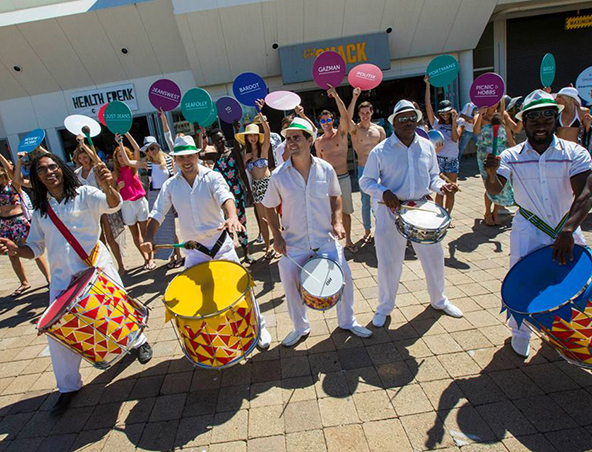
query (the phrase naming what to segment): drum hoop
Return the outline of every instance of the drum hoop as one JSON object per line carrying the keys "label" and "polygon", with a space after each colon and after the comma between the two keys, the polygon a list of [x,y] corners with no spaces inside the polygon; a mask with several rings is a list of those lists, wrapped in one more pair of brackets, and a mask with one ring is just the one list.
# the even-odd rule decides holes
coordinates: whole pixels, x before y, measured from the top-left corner
{"label": "drum hoop", "polygon": [[[444,229],[448,228],[451,222],[451,217],[449,213],[443,208],[436,203],[432,201],[426,200],[420,200],[426,203],[432,203],[438,207],[441,213],[443,213],[445,217],[445,221],[440,227],[436,228],[429,228],[415,225],[405,220],[399,211],[396,212],[396,216],[405,224],[425,231],[434,231],[439,232]],[[402,204],[403,209],[408,201]]]}
{"label": "drum hoop", "polygon": [[239,266],[244,269],[248,277],[248,283],[247,288],[242,295],[241,295],[232,303],[222,310],[209,314],[201,316],[186,316],[178,314],[171,310],[167,304],[164,294],[162,298],[163,303],[168,312],[175,317],[191,320],[213,318],[230,309],[244,299],[251,289],[252,281],[253,281],[250,272],[239,263],[229,260],[214,260],[206,261],[189,268],[177,275],[170,281],[165,290],[165,294],[170,286],[178,276],[182,275],[185,271],[200,265],[212,262],[227,262]]}
{"label": "drum hoop", "polygon": [[302,280],[302,276],[303,272],[301,270],[298,279],[300,287],[312,296],[317,297],[321,297],[326,298],[334,296],[346,285],[345,276],[342,268],[337,261],[331,258],[322,256],[316,254],[310,258],[304,263],[303,268],[304,268],[306,264],[312,260],[317,259],[325,259],[333,262],[339,269],[341,273],[343,282],[340,289],[334,293],[324,296],[314,294],[308,291],[304,286]]}
{"label": "drum hoop", "polygon": [[[519,314],[519,315],[530,316],[538,314],[542,314],[549,313],[563,307],[567,304],[574,303],[576,299],[580,297],[590,286],[592,283],[592,274],[588,280],[586,284],[571,298],[559,304],[551,309],[548,309],[543,311],[539,311],[532,313],[519,311],[511,308],[507,305],[503,297],[503,289],[506,282],[506,278],[502,283],[502,286],[500,291],[502,296],[502,304],[509,312]],[[548,245],[537,249],[528,254],[527,256],[541,249],[552,246],[553,245]],[[589,247],[575,244],[585,249],[590,251]],[[509,275],[509,271],[506,277]]]}

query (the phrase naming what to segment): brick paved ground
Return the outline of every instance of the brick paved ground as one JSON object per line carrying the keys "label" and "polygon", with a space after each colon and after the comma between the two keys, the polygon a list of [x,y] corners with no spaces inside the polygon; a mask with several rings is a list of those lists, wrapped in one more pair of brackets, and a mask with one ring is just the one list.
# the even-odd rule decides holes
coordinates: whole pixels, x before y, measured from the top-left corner
{"label": "brick paved ground", "polygon": [[[47,413],[57,398],[45,338],[37,336],[33,325],[47,304],[47,291],[34,264],[26,263],[35,290],[15,301],[7,297],[17,283],[6,258],[1,258],[0,324],[0,450],[19,451],[103,450],[108,451],[177,449],[214,452],[256,451],[399,451],[433,449],[463,451],[592,450],[592,374],[562,361],[554,351],[535,340],[531,357],[524,363],[508,349],[509,332],[500,315],[499,286],[508,269],[509,228],[491,229],[481,224],[483,187],[472,162],[463,161],[465,177],[455,210],[455,227],[445,238],[447,294],[465,313],[465,319],[452,319],[430,309],[419,261],[408,252],[397,303],[391,322],[366,341],[336,330],[335,311],[309,313],[313,328],[309,338],[291,350],[277,344],[291,329],[276,264],[258,263],[252,268],[257,284],[258,299],[274,340],[269,351],[253,354],[247,362],[221,372],[195,370],[183,356],[170,325],[165,323],[161,295],[174,273],[161,266],[154,272],[139,271],[138,254],[129,241],[126,260],[132,268],[125,280],[131,294],[152,307],[148,336],[154,348],[154,359],[145,367],[128,358],[105,373],[83,365],[84,387],[65,416],[54,420]],[[355,285],[355,310],[360,323],[369,325],[377,302],[377,262],[372,245],[349,258]],[[354,221],[354,236],[359,239],[363,233],[358,212]]]}

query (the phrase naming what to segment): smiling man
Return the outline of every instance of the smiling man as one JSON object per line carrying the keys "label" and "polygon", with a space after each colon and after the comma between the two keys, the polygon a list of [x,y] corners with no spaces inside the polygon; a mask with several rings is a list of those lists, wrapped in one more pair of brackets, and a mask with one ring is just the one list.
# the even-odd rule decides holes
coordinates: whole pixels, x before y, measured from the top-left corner
{"label": "smiling man", "polygon": [[[173,154],[175,164],[181,171],[164,182],[149,218],[145,241],[141,246],[146,253],[151,252],[154,248],[154,236],[172,206],[178,214],[180,232],[179,239],[189,245],[181,251],[185,254],[185,267],[189,268],[210,260],[227,260],[239,263],[231,234],[246,230],[238,218],[234,197],[222,175],[217,172],[198,164],[198,150],[193,139],[188,136],[180,136],[175,140]],[[261,348],[268,348],[271,342],[271,335],[265,327],[264,317],[260,316],[261,332],[259,342]]]}
{"label": "smiling man", "polygon": [[[488,176],[484,186],[491,195],[499,194],[510,177],[513,183],[515,200],[520,208],[513,221],[511,234],[510,267],[532,251],[548,245],[554,245],[554,258],[564,265],[572,257],[574,242],[584,246],[585,242],[579,226],[585,219],[592,205],[590,197],[591,175],[591,157],[585,149],[575,143],[558,138],[555,134],[559,123],[559,114],[564,107],[558,104],[551,95],[541,90],[537,90],[526,97],[523,108],[516,116],[524,125],[527,141],[502,152],[500,156],[488,155],[484,164]],[[518,327],[512,316],[510,323],[513,335],[511,344],[515,352],[522,357],[528,357],[530,332],[524,324]]]}
{"label": "smiling man", "polygon": [[[369,154],[360,184],[361,189],[372,196],[375,205],[376,225],[375,240],[378,262],[379,303],[373,321],[374,327],[382,327],[395,306],[395,301],[402,271],[407,239],[402,236],[395,227],[396,210],[400,208],[402,201],[423,200],[432,192],[443,194],[455,192],[458,188],[455,184],[446,183],[440,178],[435,149],[429,140],[419,137],[416,133],[417,125],[423,115],[410,101],[401,100],[396,105],[388,121],[393,123],[395,133],[372,150]],[[412,242],[413,247],[420,261],[425,274],[432,307],[454,317],[463,317],[462,311],[451,303],[444,294],[445,285],[444,270],[444,253],[441,243],[429,244],[421,244]],[[377,204],[378,200],[382,200],[382,204]]]}

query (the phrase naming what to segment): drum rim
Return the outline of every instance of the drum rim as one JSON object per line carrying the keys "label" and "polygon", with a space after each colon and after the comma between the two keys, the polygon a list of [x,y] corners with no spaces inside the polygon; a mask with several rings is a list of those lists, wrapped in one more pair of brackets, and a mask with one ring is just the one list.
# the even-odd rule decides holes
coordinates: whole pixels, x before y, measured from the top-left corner
{"label": "drum rim", "polygon": [[[328,295],[323,298],[329,298],[334,296],[338,294],[343,289],[346,284],[345,278],[345,274],[342,268],[337,261],[331,258],[322,256],[315,255],[306,261],[302,267],[304,268],[307,263],[315,259],[325,259],[333,262],[337,267],[340,271],[342,276],[343,282],[339,290],[332,294]],[[298,279],[299,285],[306,293],[312,296],[317,298],[321,298],[323,296],[313,294],[307,290],[304,286],[302,282],[302,276],[303,272],[301,270]]]}
{"label": "drum rim", "polygon": [[449,227],[452,220],[450,215],[447,210],[435,202],[430,200],[420,199],[422,200],[408,200],[401,203],[402,208],[410,202],[426,204],[430,203],[438,207],[438,209],[445,215],[445,220],[443,224],[438,228],[434,228],[420,227],[411,223],[406,221],[398,209],[396,217],[406,225],[419,229],[427,231],[436,231],[438,232]]}
{"label": "drum rim", "polygon": [[[513,314],[513,313],[527,317],[537,315],[553,312],[566,305],[574,303],[590,286],[592,283],[592,274],[589,278],[586,284],[571,298],[558,304],[554,307],[543,311],[531,312],[523,312],[509,307],[503,297],[503,292],[507,279],[510,274],[516,267],[516,264],[512,269],[510,269],[503,281],[500,291],[501,298],[503,307]],[[574,244],[574,247],[580,247],[587,253],[592,261],[592,251],[589,247],[584,245]],[[547,245],[533,251],[525,256],[526,257],[545,248],[550,248],[554,245]]]}
{"label": "drum rim", "polygon": [[[213,259],[209,261],[202,262],[186,269],[182,272],[176,275],[169,283],[166,288],[162,297],[162,302],[169,313],[174,316],[179,318],[193,320],[205,319],[215,317],[221,313],[225,312],[233,307],[246,297],[252,288],[253,279],[249,271],[243,266],[241,264],[231,260],[221,259]],[[246,290],[234,301],[222,310],[202,316],[185,316],[174,312],[167,304],[165,297],[167,291],[176,278],[184,274],[185,272],[198,266],[212,263],[213,262],[227,262],[238,266],[245,270],[248,277],[248,282]]]}

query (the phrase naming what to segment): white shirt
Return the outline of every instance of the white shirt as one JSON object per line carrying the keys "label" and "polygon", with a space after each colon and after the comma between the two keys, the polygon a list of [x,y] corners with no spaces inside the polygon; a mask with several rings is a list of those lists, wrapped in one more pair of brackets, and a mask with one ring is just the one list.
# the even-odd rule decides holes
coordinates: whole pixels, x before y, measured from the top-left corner
{"label": "white shirt", "polygon": [[[87,253],[88,255],[99,241],[101,230],[100,219],[102,214],[111,214],[117,212],[122,206],[121,198],[118,206],[112,208],[108,206],[106,195],[98,189],[85,184],[77,189],[78,194],[74,199],[67,202],[58,203],[56,199],[48,195],[49,203],[53,210]],[[64,290],[69,287],[72,277],[88,267],[78,255],[53,223],[49,216],[41,217],[40,212],[36,209],[32,216],[30,232],[25,245],[31,248],[36,258],[42,255],[46,248],[51,272],[51,279],[50,290]],[[100,250],[96,263],[97,267],[103,268],[112,262],[109,252],[104,245],[100,243]]]}
{"label": "white shirt", "polygon": [[234,198],[226,182],[221,174],[201,165],[198,165],[198,173],[191,187],[180,171],[164,182],[157,199],[149,216],[162,224],[168,212],[173,205],[178,214],[181,241],[194,240],[209,248],[216,242],[221,232],[216,229],[225,221],[221,206],[226,201]]}
{"label": "white shirt", "polygon": [[[459,150],[459,144],[458,139],[456,142],[452,141],[452,124],[440,124],[439,120],[435,117],[433,126],[434,130],[440,131],[444,137],[444,142],[442,150],[436,155],[441,157],[452,158],[458,158]],[[457,127],[464,127],[464,120],[460,119],[457,122]]]}
{"label": "white shirt", "polygon": [[286,145],[285,141],[282,141],[273,151],[274,159],[276,167],[277,167],[281,166],[284,162],[284,158],[283,157],[285,150],[285,145]]}
{"label": "white shirt", "polygon": [[329,234],[333,229],[330,196],[341,196],[341,191],[336,173],[330,164],[311,155],[312,161],[307,182],[293,165],[291,158],[273,172],[270,181],[268,188],[262,203],[266,208],[274,208],[282,204],[282,224],[284,228],[282,235],[289,250],[314,250],[322,247],[332,240]]}
{"label": "white shirt", "polygon": [[[574,199],[570,178],[583,172],[590,170],[592,161],[589,153],[582,147],[575,143],[555,137],[553,141],[544,153],[540,154],[534,150],[528,141],[507,149],[500,154],[500,166],[496,173],[513,182],[514,198],[517,204],[535,214],[554,229],[570,209]],[[517,222],[528,221],[518,214],[514,217]]]}
{"label": "white shirt", "polygon": [[75,174],[76,174],[80,183],[84,185],[89,185],[98,188],[98,184],[94,173],[94,167],[91,167],[91,168],[85,180],[82,175],[83,167],[79,167],[75,170]]}
{"label": "white shirt", "polygon": [[360,188],[366,193],[370,194],[373,199],[377,201],[383,199],[383,193],[388,189],[401,200],[419,200],[433,191],[441,194],[441,187],[446,183],[439,177],[440,173],[435,150],[431,142],[415,134],[413,141],[409,148],[402,143],[394,132],[390,137],[378,144],[369,154],[363,176],[360,180]]}

